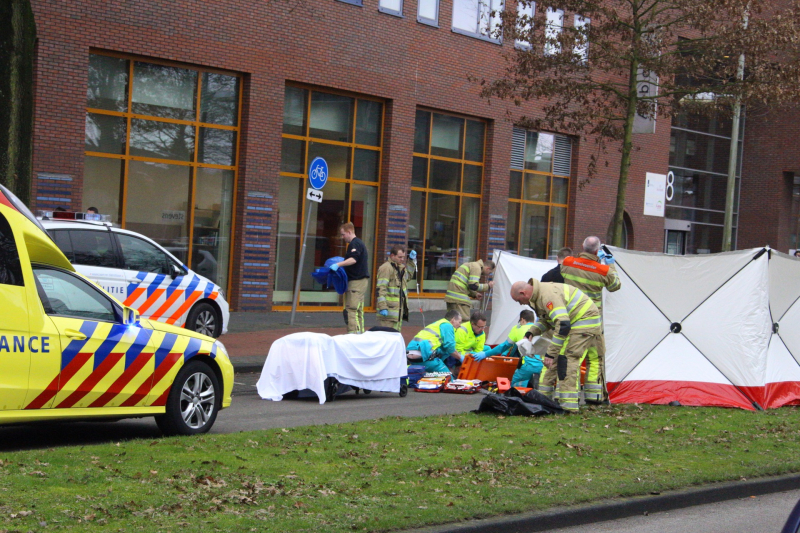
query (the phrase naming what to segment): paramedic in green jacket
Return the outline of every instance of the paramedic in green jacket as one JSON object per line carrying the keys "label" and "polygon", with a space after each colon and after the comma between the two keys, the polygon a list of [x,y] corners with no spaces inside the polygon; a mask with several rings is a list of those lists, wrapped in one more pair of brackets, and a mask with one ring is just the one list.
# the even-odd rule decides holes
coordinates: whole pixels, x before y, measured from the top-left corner
{"label": "paramedic in green jacket", "polygon": [[473,355],[477,362],[489,356],[503,354],[511,356],[514,355],[521,357],[520,365],[512,377],[512,386],[521,387],[527,387],[534,375],[540,374],[543,367],[543,363],[540,356],[536,355],[525,356],[521,354],[515,354],[518,342],[525,338],[525,334],[529,332],[530,328],[535,323],[535,314],[530,310],[523,310],[520,314],[519,322],[511,330],[506,341],[487,351]]}
{"label": "paramedic in green jacket", "polygon": [[455,331],[461,324],[461,314],[455,310],[449,310],[442,319],[423,328],[407,346],[407,354],[409,361],[419,360],[419,364],[425,365],[426,372],[449,373],[450,371],[443,360],[450,356],[461,358],[456,350]]}
{"label": "paramedic in green jacket", "polygon": [[478,310],[471,312],[469,324],[462,325],[455,330],[456,351],[460,354],[460,358],[448,358],[445,362],[448,366],[453,367],[460,365],[463,362],[465,355],[483,352],[489,349],[485,344],[485,330],[487,319],[484,313]]}

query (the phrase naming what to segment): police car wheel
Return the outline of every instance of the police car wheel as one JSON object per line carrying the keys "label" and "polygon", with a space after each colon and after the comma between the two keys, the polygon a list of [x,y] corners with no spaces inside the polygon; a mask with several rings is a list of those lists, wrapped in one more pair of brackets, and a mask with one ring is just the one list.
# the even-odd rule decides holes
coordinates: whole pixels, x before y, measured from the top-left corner
{"label": "police car wheel", "polygon": [[163,433],[168,436],[175,435],[192,435],[208,432],[214,423],[219,409],[221,389],[217,377],[211,368],[205,363],[201,361],[189,361],[179,372],[172,385],[167,401],[165,414],[156,417],[157,424]]}
{"label": "police car wheel", "polygon": [[222,325],[221,317],[215,308],[211,304],[203,302],[194,306],[190,312],[186,322],[186,327],[198,333],[215,338],[219,337],[221,333]]}

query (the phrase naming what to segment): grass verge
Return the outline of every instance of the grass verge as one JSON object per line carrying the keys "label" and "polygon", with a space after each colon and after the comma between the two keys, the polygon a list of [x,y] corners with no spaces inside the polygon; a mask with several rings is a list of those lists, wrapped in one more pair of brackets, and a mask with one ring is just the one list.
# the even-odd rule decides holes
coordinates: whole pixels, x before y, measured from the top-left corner
{"label": "grass verge", "polygon": [[795,451],[800,433],[800,409],[792,407],[758,413],[726,409],[626,405],[583,410],[579,415],[537,418],[508,418],[474,414],[421,418],[391,418],[356,423],[149,441],[131,441],[99,445],[0,454],[0,529],[24,531],[80,530],[87,531],[385,531],[582,503],[598,499],[645,494],[707,483],[800,471],[800,455]]}

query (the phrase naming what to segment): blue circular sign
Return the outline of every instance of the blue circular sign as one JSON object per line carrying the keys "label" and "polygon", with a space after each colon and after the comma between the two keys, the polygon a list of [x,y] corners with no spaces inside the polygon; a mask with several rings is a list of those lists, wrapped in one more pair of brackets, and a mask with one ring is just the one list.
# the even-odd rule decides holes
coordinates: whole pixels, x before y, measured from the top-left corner
{"label": "blue circular sign", "polygon": [[311,163],[309,167],[309,179],[311,187],[317,190],[321,190],[326,184],[328,177],[328,166],[326,161],[321,157],[316,157]]}

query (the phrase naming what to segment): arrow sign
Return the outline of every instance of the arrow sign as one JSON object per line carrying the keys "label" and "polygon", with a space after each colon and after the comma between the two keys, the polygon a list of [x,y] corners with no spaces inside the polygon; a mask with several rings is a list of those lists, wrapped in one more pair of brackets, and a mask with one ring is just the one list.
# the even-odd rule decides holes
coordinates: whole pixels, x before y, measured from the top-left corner
{"label": "arrow sign", "polygon": [[321,204],[323,197],[323,192],[320,190],[316,190],[313,188],[308,188],[307,193],[307,199]]}

